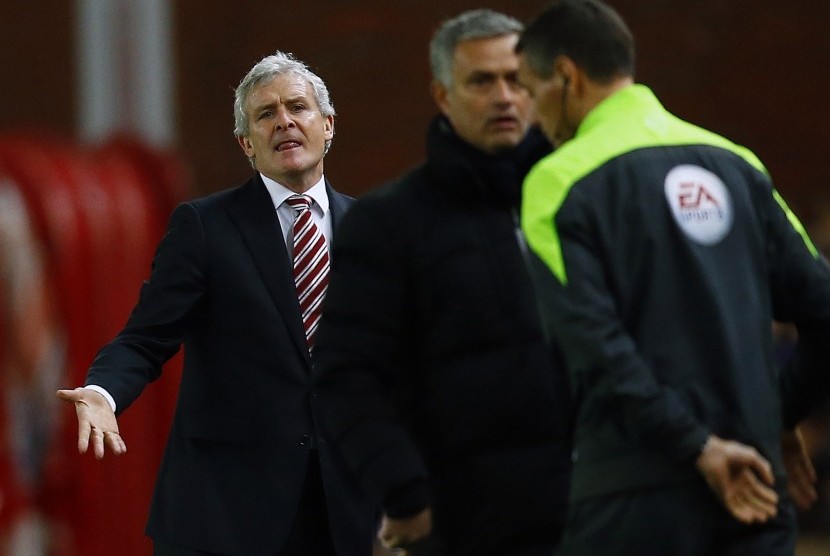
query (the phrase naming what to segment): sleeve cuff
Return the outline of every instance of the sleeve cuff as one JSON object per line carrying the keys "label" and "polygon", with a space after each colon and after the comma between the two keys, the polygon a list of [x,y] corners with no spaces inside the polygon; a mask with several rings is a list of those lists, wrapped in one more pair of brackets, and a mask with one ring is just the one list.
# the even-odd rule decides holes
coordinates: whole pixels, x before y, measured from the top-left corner
{"label": "sleeve cuff", "polygon": [[383,508],[386,515],[391,518],[396,519],[411,517],[416,515],[425,509],[430,505],[430,490],[426,479],[416,479],[394,490],[387,496],[383,502]]}
{"label": "sleeve cuff", "polygon": [[107,401],[111,407],[114,413],[116,412],[116,404],[113,397],[109,393],[106,389],[96,385],[86,385],[82,388],[91,390],[97,392],[103,396]]}
{"label": "sleeve cuff", "polygon": [[678,461],[683,462],[694,463],[702,451],[707,441],[711,434],[709,430],[704,427],[698,427],[683,439],[676,448],[673,455]]}

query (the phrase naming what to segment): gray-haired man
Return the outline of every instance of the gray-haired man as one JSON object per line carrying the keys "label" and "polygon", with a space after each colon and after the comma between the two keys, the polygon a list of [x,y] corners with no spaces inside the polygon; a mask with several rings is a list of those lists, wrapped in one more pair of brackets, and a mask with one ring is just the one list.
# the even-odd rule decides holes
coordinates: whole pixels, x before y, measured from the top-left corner
{"label": "gray-haired man", "polygon": [[323,81],[293,56],[279,52],[256,63],[237,88],[235,105],[236,133],[242,149],[258,173],[245,185],[180,205],[172,214],[168,231],[157,250],[152,272],[123,331],[100,351],[90,368],[84,388],[58,391],[61,398],[75,403],[79,422],[79,449],[86,453],[91,441],[95,457],[126,452],[116,419],[162,371],[162,365],[184,345],[184,367],[175,417],[157,482],[147,530],[154,542],[156,556],[310,556],[367,556],[371,551],[374,514],[319,426],[317,401],[311,386],[312,364],[310,354],[326,284],[330,235],[352,200],[334,191],[323,176],[323,159],[334,134],[334,109]]}

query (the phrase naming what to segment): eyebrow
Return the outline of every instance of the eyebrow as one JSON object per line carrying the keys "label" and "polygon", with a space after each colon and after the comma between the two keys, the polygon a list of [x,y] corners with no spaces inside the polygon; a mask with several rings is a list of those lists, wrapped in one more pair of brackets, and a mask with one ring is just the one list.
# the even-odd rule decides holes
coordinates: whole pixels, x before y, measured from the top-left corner
{"label": "eyebrow", "polygon": [[255,112],[260,112],[267,109],[272,108],[279,103],[273,102],[267,102],[269,103],[254,105],[256,106],[252,106],[252,110]]}
{"label": "eyebrow", "polygon": [[292,104],[303,103],[308,103],[304,95],[295,95],[278,101],[274,101],[256,105],[252,107],[252,114],[258,114],[267,110],[276,108],[279,105],[283,105],[287,106]]}
{"label": "eyebrow", "polygon": [[480,78],[484,77],[489,78],[497,78],[501,77],[506,78],[516,78],[518,75],[518,70],[513,69],[504,71],[502,70],[489,70],[481,69],[472,71],[467,77],[467,79]]}

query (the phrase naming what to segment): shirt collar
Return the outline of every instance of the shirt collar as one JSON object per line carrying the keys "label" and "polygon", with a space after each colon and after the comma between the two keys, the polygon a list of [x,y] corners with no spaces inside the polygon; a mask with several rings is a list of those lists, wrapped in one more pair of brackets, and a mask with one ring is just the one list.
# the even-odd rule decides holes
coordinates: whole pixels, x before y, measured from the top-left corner
{"label": "shirt collar", "polygon": [[[276,210],[291,196],[298,194],[287,188],[281,184],[262,174],[260,175],[267,189]],[[314,200],[314,204],[319,207],[324,216],[329,210],[329,201],[326,190],[325,177],[321,176],[320,180],[303,194],[310,197]]]}

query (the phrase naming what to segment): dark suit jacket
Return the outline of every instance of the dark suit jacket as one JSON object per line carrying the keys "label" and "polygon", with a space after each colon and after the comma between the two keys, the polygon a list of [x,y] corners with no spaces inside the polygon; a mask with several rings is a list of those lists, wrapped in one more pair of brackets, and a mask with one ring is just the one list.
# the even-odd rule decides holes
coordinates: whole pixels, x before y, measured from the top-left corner
{"label": "dark suit jacket", "polygon": [[531,281],[516,234],[515,214],[524,171],[551,147],[533,133],[514,152],[495,157],[482,153],[456,136],[442,116],[430,128],[427,162],[397,181],[368,193],[356,202],[338,229],[326,306],[316,338],[315,355],[319,394],[324,401],[325,413],[351,466],[391,517],[409,517],[431,502],[435,535],[452,555],[502,556],[554,551],[566,514],[570,460],[570,401],[566,373],[557,348],[546,343]]}
{"label": "dark suit jacket", "polygon": [[[120,414],[162,370],[162,364],[184,346],[184,367],[173,424],[156,485],[147,531],[157,541],[224,554],[244,556],[276,553],[283,544],[293,522],[310,456],[319,456],[335,544],[342,555],[366,556],[371,553],[372,516],[357,487],[318,425],[316,401],[311,385],[311,366],[289,261],[275,208],[259,175],[243,186],[179,205],[171,216],[169,227],[157,250],[150,279],[143,283],[140,298],[122,332],[96,356],[85,383],[100,385],[113,395]],[[327,186],[333,222],[336,226],[352,200]]]}

